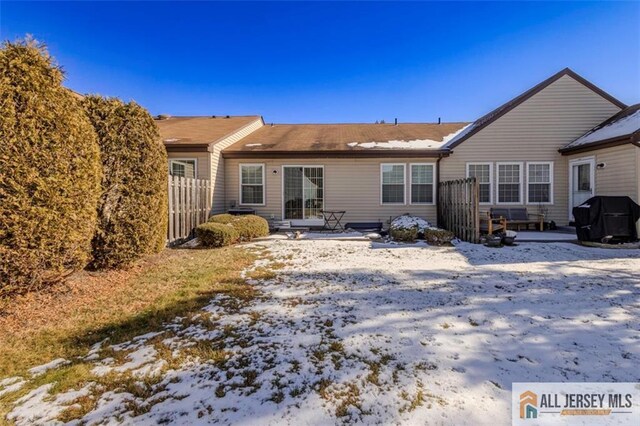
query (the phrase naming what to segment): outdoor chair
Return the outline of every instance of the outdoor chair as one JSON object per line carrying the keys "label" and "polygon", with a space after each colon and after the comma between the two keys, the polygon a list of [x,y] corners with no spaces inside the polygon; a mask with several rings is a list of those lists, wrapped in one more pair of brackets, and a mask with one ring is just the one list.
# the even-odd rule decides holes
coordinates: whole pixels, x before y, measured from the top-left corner
{"label": "outdoor chair", "polygon": [[505,231],[507,227],[506,225],[515,226],[518,232],[523,225],[527,230],[530,225],[538,226],[540,231],[544,231],[544,214],[534,213],[528,213],[527,208],[492,208],[489,213],[491,218],[497,218],[501,217],[506,219]]}
{"label": "outdoor chair", "polygon": [[486,216],[480,216],[480,232],[488,234],[492,234],[499,231],[504,232],[507,228],[507,221],[505,217],[500,216],[492,217],[492,212],[487,212]]}

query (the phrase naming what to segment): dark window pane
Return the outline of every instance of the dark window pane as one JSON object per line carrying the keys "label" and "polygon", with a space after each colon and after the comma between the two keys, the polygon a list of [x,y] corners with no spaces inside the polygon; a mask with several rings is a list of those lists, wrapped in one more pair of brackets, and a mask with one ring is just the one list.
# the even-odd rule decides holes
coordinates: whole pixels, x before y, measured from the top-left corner
{"label": "dark window pane", "polygon": [[404,185],[392,184],[384,184],[382,188],[382,199],[383,203],[404,203]]}
{"label": "dark window pane", "polygon": [[491,199],[491,197],[490,192],[491,188],[490,184],[479,184],[479,202],[486,203],[490,203]]}
{"label": "dark window pane", "polygon": [[412,184],[411,195],[412,196],[411,203],[433,203],[433,185],[429,184]]}
{"label": "dark window pane", "polygon": [[550,202],[550,191],[549,184],[529,184],[528,188],[529,190],[529,202],[534,203],[543,203]]}
{"label": "dark window pane", "polygon": [[263,185],[242,185],[242,204],[263,204]]}
{"label": "dark window pane", "polygon": [[499,198],[498,201],[502,203],[520,203],[520,184],[499,184],[498,193]]}

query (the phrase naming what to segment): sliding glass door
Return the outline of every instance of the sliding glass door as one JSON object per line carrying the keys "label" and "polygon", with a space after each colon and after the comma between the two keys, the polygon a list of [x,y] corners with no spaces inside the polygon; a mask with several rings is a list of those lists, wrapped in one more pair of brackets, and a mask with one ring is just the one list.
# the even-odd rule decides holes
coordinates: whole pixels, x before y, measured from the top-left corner
{"label": "sliding glass door", "polygon": [[324,207],[324,175],[322,166],[283,166],[283,211],[285,220],[305,220],[322,219],[321,211]]}

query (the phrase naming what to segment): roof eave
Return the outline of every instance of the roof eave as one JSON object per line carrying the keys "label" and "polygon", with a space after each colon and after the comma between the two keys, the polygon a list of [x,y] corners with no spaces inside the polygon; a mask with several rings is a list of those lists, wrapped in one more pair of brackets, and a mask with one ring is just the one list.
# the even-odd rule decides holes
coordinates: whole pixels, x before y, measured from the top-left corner
{"label": "roof eave", "polygon": [[640,133],[636,132],[636,133],[620,136],[586,144],[570,147],[562,148],[558,150],[563,156],[581,153],[599,149],[608,148],[622,145],[630,143],[640,147]]}
{"label": "roof eave", "polygon": [[212,152],[211,143],[199,143],[197,144],[165,144],[165,148],[167,152]]}

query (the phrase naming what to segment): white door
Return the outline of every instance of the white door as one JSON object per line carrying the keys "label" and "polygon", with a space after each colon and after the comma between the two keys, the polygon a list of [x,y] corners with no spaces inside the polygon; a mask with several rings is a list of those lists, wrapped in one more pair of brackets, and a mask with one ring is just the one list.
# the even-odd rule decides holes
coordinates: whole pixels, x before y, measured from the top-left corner
{"label": "white door", "polygon": [[587,200],[595,195],[595,160],[592,158],[588,159],[570,161],[570,177],[569,175],[570,186],[569,190],[570,194],[569,219],[573,220],[573,216],[572,211],[573,207],[577,206],[583,203]]}

